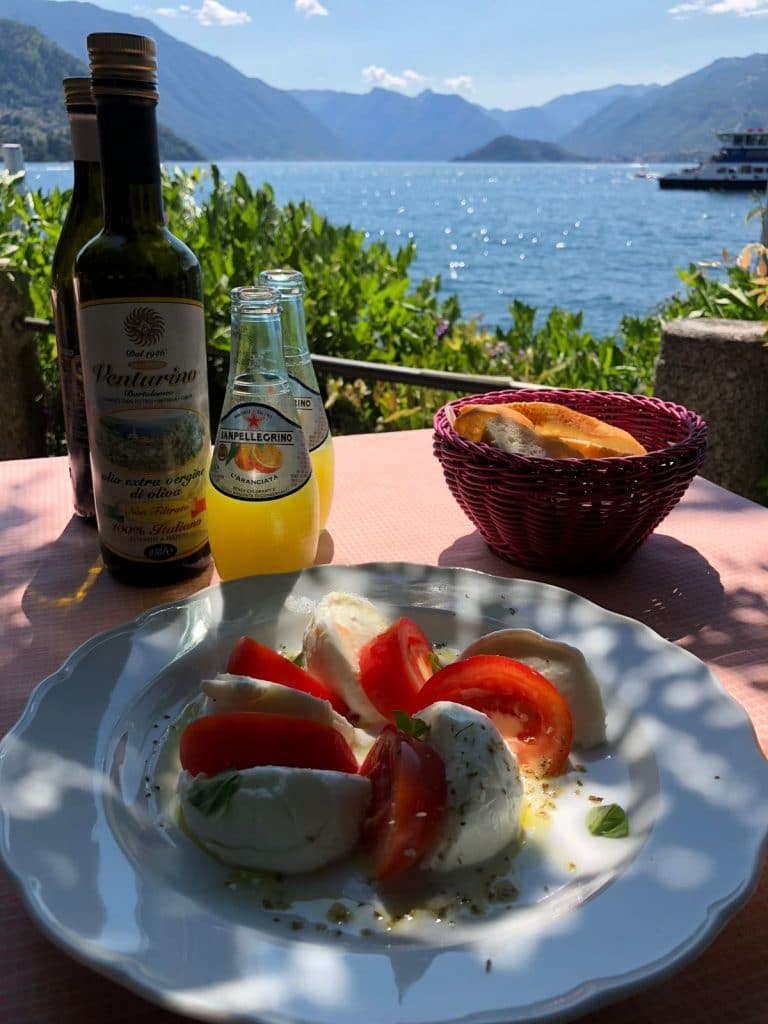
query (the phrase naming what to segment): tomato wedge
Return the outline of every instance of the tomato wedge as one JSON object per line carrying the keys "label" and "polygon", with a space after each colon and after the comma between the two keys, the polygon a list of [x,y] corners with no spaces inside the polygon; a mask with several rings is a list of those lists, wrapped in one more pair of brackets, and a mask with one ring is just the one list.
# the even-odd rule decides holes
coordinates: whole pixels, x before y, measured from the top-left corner
{"label": "tomato wedge", "polygon": [[440,825],[446,801],[446,780],[444,763],[437,751],[426,742],[415,738],[391,726],[386,726],[369,752],[359,772],[368,777],[372,785],[371,809],[363,827],[363,841],[370,851],[374,877],[381,879],[390,878],[416,865],[430,849]]}
{"label": "tomato wedge", "polygon": [[192,721],[183,731],[180,740],[180,757],[182,768],[194,775],[202,773],[213,776],[225,771],[268,765],[322,769],[357,774],[358,765],[353,752],[341,734],[329,725],[284,715],[255,712],[231,712],[200,717]]}
{"label": "tomato wedge", "polygon": [[427,638],[419,627],[410,619],[402,617],[390,627],[367,643],[361,650],[359,656],[360,684],[368,699],[381,714],[394,722],[393,712],[399,710],[410,712],[424,683],[432,674],[432,648]]}
{"label": "tomato wedge", "polygon": [[451,701],[472,707],[486,714],[494,723],[519,760],[521,767],[538,776],[558,775],[565,770],[570,752],[572,739],[571,714],[560,692],[539,672],[516,660],[496,655],[476,655],[447,665],[432,676],[419,693],[418,706],[413,713],[438,701]]}
{"label": "tomato wedge", "polygon": [[243,636],[237,643],[230,654],[226,669],[228,673],[256,678],[278,683],[299,690],[317,698],[327,700],[336,712],[347,715],[348,708],[341,698],[309,673],[286,657],[267,646],[247,636]]}

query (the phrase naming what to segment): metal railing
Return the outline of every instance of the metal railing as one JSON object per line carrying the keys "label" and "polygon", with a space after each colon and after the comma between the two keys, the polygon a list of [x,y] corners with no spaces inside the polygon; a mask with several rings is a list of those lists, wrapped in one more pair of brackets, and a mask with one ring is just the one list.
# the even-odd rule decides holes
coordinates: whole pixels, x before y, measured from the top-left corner
{"label": "metal railing", "polygon": [[[316,369],[348,379],[362,379],[368,381],[383,381],[442,390],[478,394],[494,390],[524,388],[535,389],[542,386],[501,376],[466,374],[395,365],[313,354],[312,361]],[[53,321],[28,316],[21,319],[20,329],[37,333],[54,333]]]}

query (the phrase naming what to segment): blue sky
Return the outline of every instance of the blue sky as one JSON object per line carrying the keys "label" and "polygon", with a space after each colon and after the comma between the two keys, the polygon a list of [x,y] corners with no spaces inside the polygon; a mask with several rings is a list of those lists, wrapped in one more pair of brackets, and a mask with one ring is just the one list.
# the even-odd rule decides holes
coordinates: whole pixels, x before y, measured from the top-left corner
{"label": "blue sky", "polygon": [[412,95],[428,87],[439,92],[456,92],[486,107],[514,108],[540,104],[558,95],[620,83],[667,83],[722,57],[768,51],[768,0],[189,0],[185,3],[163,0],[138,5],[134,0],[95,0],[100,6],[148,17],[167,33],[223,58],[242,71],[279,88],[324,88],[363,93],[376,84]]}

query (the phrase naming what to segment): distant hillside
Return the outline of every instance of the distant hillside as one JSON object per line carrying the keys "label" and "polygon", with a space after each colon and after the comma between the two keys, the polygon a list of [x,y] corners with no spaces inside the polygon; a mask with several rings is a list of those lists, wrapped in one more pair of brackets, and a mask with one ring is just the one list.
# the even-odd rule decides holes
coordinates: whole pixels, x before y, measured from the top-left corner
{"label": "distant hillside", "polygon": [[756,54],[748,57],[721,59],[700,70],[641,96],[620,98],[590,118],[559,140],[562,145],[604,158],[660,160],[697,158],[709,154],[718,146],[713,132],[719,129],[768,125],[768,54]]}
{"label": "distant hillside", "polygon": [[510,110],[493,108],[488,111],[507,133],[523,138],[556,142],[575,129],[583,122],[619,98],[641,96],[655,89],[656,85],[623,85],[619,84],[600,89],[562,95],[542,105]]}
{"label": "distant hillside", "polygon": [[160,91],[159,118],[175,132],[187,140],[206,158],[247,158],[310,159],[341,158],[349,155],[342,144],[290,94],[243,75],[225,62],[173,38],[148,20],[70,0],[0,0],[0,18],[8,18],[36,28],[68,53],[83,61],[87,60],[86,35],[93,31],[119,31],[151,36],[157,41]]}
{"label": "distant hillside", "polygon": [[509,135],[504,135],[496,138],[484,146],[463,156],[456,157],[456,161],[475,162],[553,162],[582,161],[584,158],[569,152],[554,143],[543,141],[522,139]]}
{"label": "distant hillside", "polygon": [[402,159],[442,160],[451,158],[458,152],[486,143],[498,133],[498,124],[484,109],[456,95],[440,94],[427,89],[414,98],[378,87],[365,94],[344,93],[327,90],[292,90],[292,95],[321,120],[362,159]]}
{"label": "distant hillside", "polygon": [[[25,159],[31,161],[58,161],[72,159],[69,125],[64,104],[62,78],[88,75],[87,67],[51,42],[41,33],[31,27],[7,20],[0,20],[0,142],[21,143]],[[194,160],[200,158],[200,153],[161,124],[159,134],[161,157],[166,160]]]}
{"label": "distant hillside", "polygon": [[82,64],[50,42],[38,32],[26,26],[3,20],[0,24],[0,142],[21,143],[27,160],[71,160],[69,129],[63,100],[62,78],[83,74]]}

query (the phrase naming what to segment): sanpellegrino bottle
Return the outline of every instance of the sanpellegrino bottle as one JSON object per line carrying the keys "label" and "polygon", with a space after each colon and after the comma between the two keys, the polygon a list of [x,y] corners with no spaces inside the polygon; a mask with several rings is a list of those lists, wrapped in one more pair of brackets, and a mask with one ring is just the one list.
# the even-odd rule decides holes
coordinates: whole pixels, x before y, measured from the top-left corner
{"label": "sanpellegrino bottle", "polygon": [[320,506],[320,529],[326,525],[331,507],[334,484],[334,451],[326,413],[313,365],[307,339],[304,303],[305,284],[303,275],[298,271],[286,268],[263,270],[259,275],[259,283],[276,289],[281,297],[281,319],[284,357],[298,411],[307,442],[314,472],[318,482]]}
{"label": "sanpellegrino bottle", "polygon": [[318,490],[304,435],[298,416],[283,356],[279,294],[271,288],[248,286],[234,289],[231,294],[231,351],[228,381],[210,467],[207,498],[210,543],[216,568],[223,580],[255,574],[289,572],[308,567],[314,562],[319,536]]}
{"label": "sanpellegrino bottle", "polygon": [[205,488],[210,449],[206,356],[201,270],[195,255],[165,226],[156,124],[157,74],[155,42],[144,36],[103,33],[88,35],[92,89],[97,108],[103,183],[104,229],[79,253],[75,265],[75,284],[98,529],[104,563],[120,579],[141,584],[165,583],[198,573],[210,563],[205,510]]}
{"label": "sanpellegrino bottle", "polygon": [[53,257],[51,279],[51,296],[55,330],[65,432],[75,512],[78,516],[94,521],[95,515],[81,359],[74,294],[73,271],[75,257],[84,244],[97,234],[103,223],[102,191],[96,111],[89,78],[65,78],[63,82],[65,101],[70,127],[74,169],[73,188],[70,203]]}

